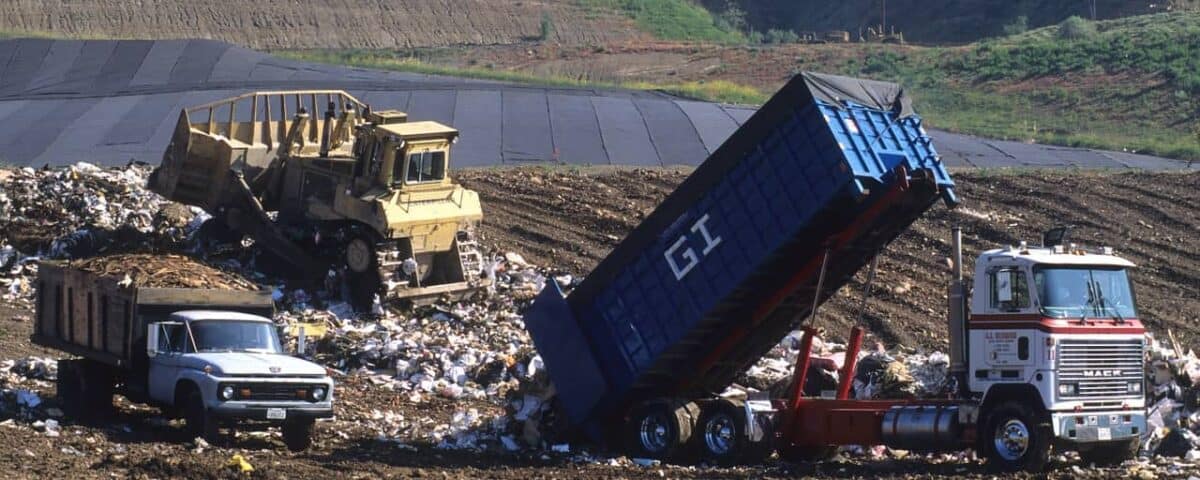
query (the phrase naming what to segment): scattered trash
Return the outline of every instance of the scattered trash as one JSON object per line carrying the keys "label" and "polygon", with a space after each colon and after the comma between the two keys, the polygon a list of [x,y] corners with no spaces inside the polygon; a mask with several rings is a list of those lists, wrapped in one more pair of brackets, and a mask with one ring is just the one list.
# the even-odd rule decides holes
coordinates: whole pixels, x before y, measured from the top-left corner
{"label": "scattered trash", "polygon": [[40,396],[35,392],[24,389],[20,389],[16,391],[16,401],[17,405],[29,408],[37,408],[42,402]]}
{"label": "scattered trash", "polygon": [[[58,421],[53,419],[48,419],[42,422],[41,428],[45,435],[49,437],[56,437],[60,436],[61,432],[61,428]],[[35,428],[39,428],[36,424],[35,422]]]}
{"label": "scattered trash", "polygon": [[655,459],[639,458],[633,458],[629,460],[635,464],[639,466],[646,467],[658,466],[662,463],[660,461]]}
{"label": "scattered trash", "polygon": [[231,456],[226,465],[242,473],[254,472],[254,468],[251,463],[240,454],[235,454]]}

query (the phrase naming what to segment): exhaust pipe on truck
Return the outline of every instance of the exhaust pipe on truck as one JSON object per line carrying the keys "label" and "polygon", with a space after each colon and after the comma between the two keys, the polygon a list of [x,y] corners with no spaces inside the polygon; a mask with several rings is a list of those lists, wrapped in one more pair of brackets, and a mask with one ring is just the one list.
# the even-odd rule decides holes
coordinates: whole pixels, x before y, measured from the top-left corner
{"label": "exhaust pipe on truck", "polygon": [[952,231],[952,277],[948,289],[948,327],[950,339],[950,362],[949,369],[951,376],[955,381],[958,394],[966,391],[967,384],[966,349],[967,338],[966,334],[967,294],[967,286],[963,277],[962,232],[960,227],[954,227]]}

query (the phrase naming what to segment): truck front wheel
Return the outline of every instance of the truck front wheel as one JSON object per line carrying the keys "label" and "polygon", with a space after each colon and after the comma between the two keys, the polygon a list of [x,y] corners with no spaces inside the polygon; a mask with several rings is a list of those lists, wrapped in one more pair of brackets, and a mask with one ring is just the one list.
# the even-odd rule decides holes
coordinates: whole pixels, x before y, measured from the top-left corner
{"label": "truck front wheel", "polygon": [[1039,473],[1044,469],[1048,461],[1052,434],[1050,427],[1039,421],[1036,415],[1026,405],[1016,402],[1006,402],[1001,404],[989,415],[984,428],[980,434],[980,446],[992,467],[1007,472],[1023,471],[1033,473]]}
{"label": "truck front wheel", "polygon": [[309,418],[286,420],[282,426],[282,434],[285,445],[291,451],[296,452],[306,450],[311,447],[315,423],[313,419]]}
{"label": "truck front wheel", "polygon": [[1136,457],[1140,447],[1140,439],[1136,437],[1126,440],[1105,443],[1097,445],[1087,450],[1081,450],[1079,453],[1082,460],[1085,465],[1092,464],[1099,466],[1109,466],[1121,464],[1125,461]]}
{"label": "truck front wheel", "polygon": [[200,392],[194,388],[187,394],[184,409],[186,431],[190,440],[199,437],[210,443],[218,442],[218,424],[215,418],[208,412]]}

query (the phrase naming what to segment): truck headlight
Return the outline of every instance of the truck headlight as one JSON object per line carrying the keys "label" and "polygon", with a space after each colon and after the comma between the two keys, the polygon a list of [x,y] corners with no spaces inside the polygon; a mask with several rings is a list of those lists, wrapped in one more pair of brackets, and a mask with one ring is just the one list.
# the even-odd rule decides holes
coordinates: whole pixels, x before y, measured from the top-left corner
{"label": "truck headlight", "polygon": [[1128,384],[1128,392],[1135,394],[1141,393],[1141,386],[1142,388],[1141,382],[1132,382]]}
{"label": "truck headlight", "polygon": [[1076,385],[1069,383],[1061,383],[1058,387],[1058,393],[1064,396],[1071,395],[1075,394],[1076,390]]}
{"label": "truck headlight", "polygon": [[313,401],[319,401],[323,399],[326,395],[326,391],[325,387],[316,387],[311,390],[310,396]]}
{"label": "truck headlight", "polygon": [[219,394],[221,399],[227,401],[233,399],[235,391],[234,387],[230,385],[226,385],[222,387]]}

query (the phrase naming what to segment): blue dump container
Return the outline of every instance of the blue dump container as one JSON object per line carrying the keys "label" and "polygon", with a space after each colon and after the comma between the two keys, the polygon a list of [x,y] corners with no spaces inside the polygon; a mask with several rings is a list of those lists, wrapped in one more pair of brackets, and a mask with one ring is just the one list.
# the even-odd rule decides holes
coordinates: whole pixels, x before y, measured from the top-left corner
{"label": "blue dump container", "polygon": [[[954,206],[953,184],[901,87],[893,84],[806,73],[796,76],[703,163],[566,298],[554,281],[539,294],[524,319],[571,422],[598,436],[641,400],[663,398],[695,399],[717,394],[810,314],[813,307],[847,282],[865,263],[940,198]],[[825,286],[816,298],[823,264]]]}

